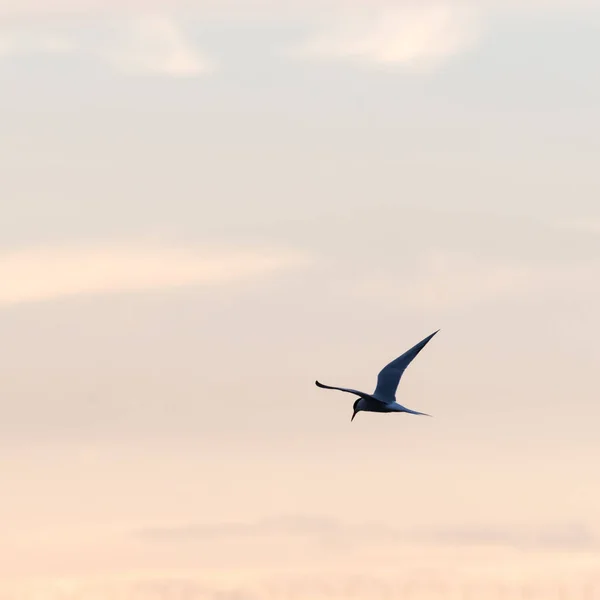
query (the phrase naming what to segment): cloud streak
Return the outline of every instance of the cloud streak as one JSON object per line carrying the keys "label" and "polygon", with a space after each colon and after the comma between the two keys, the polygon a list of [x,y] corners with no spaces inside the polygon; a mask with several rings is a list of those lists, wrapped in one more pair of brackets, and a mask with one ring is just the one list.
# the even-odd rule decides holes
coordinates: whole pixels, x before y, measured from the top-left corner
{"label": "cloud streak", "polygon": [[[554,597],[559,586],[600,585],[600,579],[588,575],[597,571],[598,548],[597,537],[584,526],[571,524],[534,527],[492,526],[405,530],[397,529],[392,525],[349,524],[329,517],[289,516],[245,522],[167,527],[144,531],[141,540],[153,562],[127,569],[121,560],[117,570],[91,577],[87,575],[32,581],[10,587],[0,582],[0,599],[87,600],[91,598],[141,600],[246,600],[330,598],[337,599],[411,598],[422,600],[434,600],[462,595],[476,597],[499,597],[498,587],[505,591],[507,582],[527,584],[529,591],[534,587],[542,592],[539,597]],[[318,551],[324,533],[339,535],[343,543],[326,555]],[[205,564],[220,548],[234,561],[226,567]],[[261,554],[261,535],[280,535],[267,553]],[[290,548],[298,536],[307,536],[313,542],[290,554]],[[361,550],[354,554],[346,552],[349,539]],[[156,566],[175,557],[178,567]],[[522,587],[513,587],[514,597],[522,597]],[[186,546],[196,535],[199,546]],[[162,533],[157,537],[147,537],[148,531]],[[278,561],[283,554],[287,559]]]}
{"label": "cloud streak", "polygon": [[579,523],[569,523],[542,527],[483,527],[461,528],[434,531],[429,534],[425,532],[419,534],[423,539],[438,543],[468,545],[505,546],[520,549],[567,550],[569,551],[598,549],[599,543],[598,537],[587,527]]}
{"label": "cloud streak", "polygon": [[[413,73],[429,72],[439,67],[447,60],[475,46],[489,18],[497,12],[514,14],[531,11],[597,10],[598,5],[590,0],[529,0],[500,2],[496,0],[469,1],[451,0],[324,0],[289,0],[285,1],[269,0],[204,0],[199,2],[156,0],[143,2],[139,0],[108,1],[92,0],[9,0],[0,6],[0,21],[20,20],[24,23],[40,23],[49,18],[69,23],[71,17],[95,19],[96,25],[105,21],[125,26],[118,40],[113,39],[110,48],[99,53],[118,68],[127,72],[186,77],[210,73],[215,69],[214,61],[206,57],[187,39],[178,23],[216,20],[222,23],[250,22],[263,25],[267,23],[302,23],[309,27],[308,37],[301,43],[286,49],[286,53],[296,57],[324,60],[343,60],[361,64],[400,68]],[[3,46],[15,48],[22,45],[21,40],[7,40],[4,33],[4,42],[0,41],[0,56]],[[29,51],[45,52],[47,47],[33,43]],[[67,40],[71,46],[81,23]]]}
{"label": "cloud streak", "polygon": [[118,39],[101,52],[101,55],[118,69],[126,73],[148,75],[161,75],[173,77],[194,77],[214,72],[217,64],[205,56],[188,40],[182,30],[173,19],[160,15],[150,15],[132,19],[125,27],[119,28]]}
{"label": "cloud streak", "polygon": [[65,54],[73,51],[74,47],[72,41],[67,37],[63,35],[46,31],[44,29],[20,27],[14,27],[12,28],[0,28],[0,58],[5,58],[20,55],[26,55],[42,53],[49,54]]}
{"label": "cloud streak", "polygon": [[91,42],[82,35],[79,27],[70,26],[65,21],[59,33],[38,23],[0,26],[0,57],[5,59],[20,55],[71,55],[77,53],[101,60],[121,72],[131,75],[149,75],[182,78],[196,77],[213,73],[217,67],[216,62],[208,57],[190,41],[182,28],[174,18],[160,14],[146,14],[142,13],[113,21],[98,23],[104,33],[102,42],[97,40]]}
{"label": "cloud streak", "polygon": [[[301,16],[320,14],[327,12],[369,7],[377,10],[388,7],[403,7],[418,4],[413,0],[193,0],[4,0],[0,6],[0,16],[90,15],[124,13],[130,14],[135,11],[158,10],[189,13],[207,17],[241,19],[264,18],[271,15],[281,18],[295,19]],[[529,10],[591,9],[598,11],[598,4],[596,0],[446,0],[447,6],[468,7],[482,7],[486,9]]]}
{"label": "cloud streak", "polygon": [[488,526],[424,529],[411,529],[376,523],[348,524],[334,518],[311,516],[282,516],[248,523],[230,523],[196,524],[171,527],[147,528],[135,533],[139,538],[152,543],[208,542],[227,541],[237,538],[272,536],[310,537],[317,541],[337,539],[346,543],[356,543],[429,544],[443,544],[467,546],[506,546],[518,549],[534,548],[539,549],[586,550],[599,548],[598,536],[586,526],[580,523],[552,524],[538,527],[504,526]]}
{"label": "cloud streak", "polygon": [[275,518],[264,519],[254,522],[240,522],[186,525],[177,527],[170,527],[148,528],[137,532],[140,538],[150,542],[173,542],[223,539],[253,536],[269,536],[276,535],[307,536],[329,534],[339,534],[348,528],[335,519],[324,517],[300,516],[282,516]]}
{"label": "cloud streak", "polygon": [[312,58],[349,60],[386,66],[400,66],[408,70],[418,72],[429,71],[439,66],[447,59],[465,50],[474,44],[477,39],[479,26],[474,11],[460,7],[454,7],[447,3],[423,4],[388,6],[376,11],[351,11],[337,15],[330,23],[324,26],[298,49],[297,54]]}
{"label": "cloud streak", "polygon": [[28,249],[0,252],[0,307],[26,303],[52,300],[74,296],[156,290],[198,285],[216,286],[270,276],[279,271],[306,265],[308,260],[304,255],[278,250],[213,250],[164,246],[149,244],[122,244],[124,245],[69,246]]}
{"label": "cloud streak", "polygon": [[[260,579],[252,578],[236,583],[215,583],[196,574],[185,573],[168,575],[139,574],[128,578],[109,577],[89,582],[74,579],[50,580],[33,585],[15,586],[5,596],[0,590],[0,600],[142,600],[345,600],[350,597],[359,600],[377,600],[387,598],[401,598],[405,600],[445,600],[449,598],[552,598],[556,597],[585,598],[595,597],[600,587],[599,578],[572,569],[557,577],[554,573],[525,577],[518,575],[507,581],[497,575],[471,576],[460,574],[449,575],[432,569],[412,574],[402,573],[403,569],[396,569],[396,573],[364,573],[364,568],[355,573],[345,572],[339,573],[301,572],[286,576],[266,575]],[[230,577],[235,580],[235,572]]]}

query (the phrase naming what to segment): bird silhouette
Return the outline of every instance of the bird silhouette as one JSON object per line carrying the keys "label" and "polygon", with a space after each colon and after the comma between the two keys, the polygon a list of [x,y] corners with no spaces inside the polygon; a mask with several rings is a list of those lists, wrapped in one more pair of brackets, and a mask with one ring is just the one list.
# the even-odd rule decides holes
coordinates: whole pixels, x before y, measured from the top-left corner
{"label": "bird silhouette", "polygon": [[397,412],[425,416],[432,416],[427,414],[409,409],[396,402],[396,393],[401,377],[408,366],[412,361],[439,330],[437,330],[385,366],[379,373],[375,390],[371,395],[354,389],[331,386],[323,384],[316,380],[315,384],[320,388],[336,390],[353,394],[359,397],[353,404],[352,422],[358,412],[363,411],[386,413]]}

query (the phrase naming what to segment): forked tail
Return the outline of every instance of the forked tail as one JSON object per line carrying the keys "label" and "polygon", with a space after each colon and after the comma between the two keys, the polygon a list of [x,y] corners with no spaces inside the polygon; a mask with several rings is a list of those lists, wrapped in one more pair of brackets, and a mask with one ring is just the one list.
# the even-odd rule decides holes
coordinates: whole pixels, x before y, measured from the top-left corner
{"label": "forked tail", "polygon": [[414,411],[414,410],[404,408],[403,412],[407,412],[407,413],[416,415],[432,417],[432,415],[426,413]]}

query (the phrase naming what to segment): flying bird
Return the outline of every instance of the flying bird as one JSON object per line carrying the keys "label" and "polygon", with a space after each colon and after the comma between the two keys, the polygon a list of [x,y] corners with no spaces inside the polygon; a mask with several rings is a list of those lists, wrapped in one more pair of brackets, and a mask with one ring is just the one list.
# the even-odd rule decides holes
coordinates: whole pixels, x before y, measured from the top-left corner
{"label": "flying bird", "polygon": [[426,416],[430,415],[409,409],[396,402],[396,391],[403,373],[411,362],[439,330],[437,330],[421,341],[384,367],[378,374],[376,389],[371,395],[354,389],[324,385],[317,380],[316,385],[321,388],[342,391],[359,396],[353,405],[352,421],[358,412],[365,411],[385,413],[398,412]]}

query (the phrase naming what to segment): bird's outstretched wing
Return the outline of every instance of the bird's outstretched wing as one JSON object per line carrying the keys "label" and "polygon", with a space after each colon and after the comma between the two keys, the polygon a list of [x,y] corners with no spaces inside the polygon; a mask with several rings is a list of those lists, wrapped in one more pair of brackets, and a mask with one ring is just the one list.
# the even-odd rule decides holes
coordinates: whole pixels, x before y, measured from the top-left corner
{"label": "bird's outstretched wing", "polygon": [[387,402],[391,402],[395,401],[396,392],[401,376],[411,362],[438,331],[431,334],[384,367],[378,375],[376,389],[372,395],[381,401]]}
{"label": "bird's outstretched wing", "polygon": [[361,397],[369,397],[370,395],[360,391],[354,389],[337,387],[333,386],[329,386],[321,383],[319,381],[315,381],[316,386],[321,388],[328,389],[336,390],[349,393],[354,394]]}

